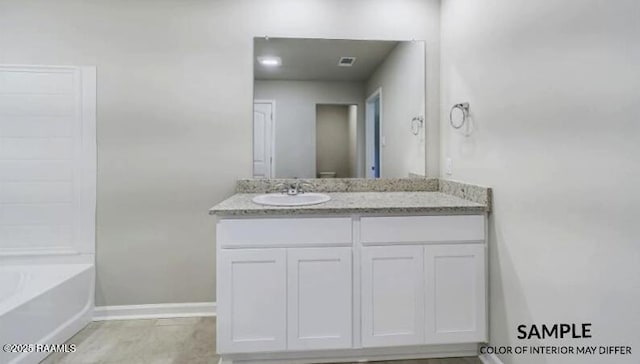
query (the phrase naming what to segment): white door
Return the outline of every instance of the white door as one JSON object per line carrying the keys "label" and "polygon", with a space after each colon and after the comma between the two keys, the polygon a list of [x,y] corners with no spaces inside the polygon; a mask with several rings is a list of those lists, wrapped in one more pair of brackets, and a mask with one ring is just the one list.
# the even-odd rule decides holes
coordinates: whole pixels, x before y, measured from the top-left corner
{"label": "white door", "polygon": [[364,347],[411,345],[424,344],[424,301],[423,246],[392,246],[390,247],[367,247],[362,249],[362,343]]}
{"label": "white door", "polygon": [[253,157],[253,178],[270,178],[275,177],[273,174],[273,152],[274,132],[273,103],[270,101],[254,101],[254,118]]}
{"label": "white door", "polygon": [[291,249],[287,250],[288,272],[288,350],[304,350],[350,348],[352,344],[352,265],[351,248],[307,248]]}
{"label": "white door", "polygon": [[286,251],[282,249],[228,250],[222,249],[220,253],[221,275],[226,278],[218,280],[220,284],[218,303],[218,349],[220,353],[257,352],[268,351],[282,351],[286,349]]}
{"label": "white door", "polygon": [[486,318],[485,244],[467,244],[463,245],[449,245],[425,246],[426,308],[426,340],[427,344],[444,343],[456,343],[483,342],[487,341]]}

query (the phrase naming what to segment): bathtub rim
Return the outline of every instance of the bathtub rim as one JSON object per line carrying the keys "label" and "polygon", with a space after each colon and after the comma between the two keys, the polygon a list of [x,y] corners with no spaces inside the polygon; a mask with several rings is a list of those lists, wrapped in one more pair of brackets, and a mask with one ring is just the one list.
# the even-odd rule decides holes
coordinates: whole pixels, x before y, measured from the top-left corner
{"label": "bathtub rim", "polygon": [[[34,340],[35,342],[26,344],[62,344],[66,342],[91,322],[94,308],[95,282],[95,276],[96,270],[94,265],[91,264],[87,269],[79,270],[75,274],[68,276],[66,280],[61,280],[60,283],[71,283],[75,279],[81,280],[83,274],[87,274],[88,286],[81,285],[87,289],[82,293],[86,295],[83,300],[84,304],[81,309],[70,316],[64,321],[49,331],[43,336]],[[25,364],[38,363],[53,353],[45,352],[25,352],[11,358],[7,364]],[[30,299],[35,300],[40,299],[43,294],[52,294],[59,285],[58,284]],[[7,311],[2,314],[9,314],[10,315],[12,311]],[[19,305],[13,309],[19,308]]]}
{"label": "bathtub rim", "polygon": [[[69,275],[65,275],[63,279],[57,279],[51,284],[47,284],[44,289],[31,294],[27,294],[14,302],[6,303],[0,301],[0,316],[7,314],[19,307],[32,300],[38,299],[40,297],[63,284],[74,277],[83,273],[89,270],[94,270],[91,272],[92,278],[92,282],[90,289],[92,296],[94,291],[95,281],[95,265],[90,263],[75,263],[65,264],[59,263],[61,264],[8,264],[1,267],[0,272],[5,269],[9,270],[14,267],[39,267],[72,266],[79,266],[77,270],[72,271]],[[92,304],[93,300],[91,296],[89,302]]]}

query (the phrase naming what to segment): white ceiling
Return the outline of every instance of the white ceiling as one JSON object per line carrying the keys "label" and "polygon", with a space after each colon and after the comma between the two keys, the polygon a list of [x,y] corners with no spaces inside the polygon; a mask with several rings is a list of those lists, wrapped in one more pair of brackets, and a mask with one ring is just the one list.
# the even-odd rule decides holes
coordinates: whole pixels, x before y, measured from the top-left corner
{"label": "white ceiling", "polygon": [[[393,41],[347,40],[317,39],[272,38],[254,38],[254,78],[261,80],[303,80],[326,81],[362,81],[367,80],[377,67],[399,42]],[[278,67],[267,67],[259,64],[256,58],[261,56],[279,56],[282,60],[282,65]],[[337,65],[339,57],[358,57],[352,67],[341,67]]]}

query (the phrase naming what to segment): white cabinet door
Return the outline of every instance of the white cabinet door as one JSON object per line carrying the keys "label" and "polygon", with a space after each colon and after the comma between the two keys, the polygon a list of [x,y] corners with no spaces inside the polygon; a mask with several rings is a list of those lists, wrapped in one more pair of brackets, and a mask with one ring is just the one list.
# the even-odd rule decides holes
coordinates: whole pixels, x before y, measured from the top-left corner
{"label": "white cabinet door", "polygon": [[351,248],[298,248],[287,250],[288,274],[288,350],[303,350],[348,348],[352,347],[352,267]]}
{"label": "white cabinet door", "polygon": [[367,247],[362,249],[362,343],[363,347],[387,346],[416,345],[424,343],[424,293],[423,246],[392,246],[390,247]]}
{"label": "white cabinet door", "polygon": [[486,321],[485,244],[465,244],[463,245],[441,245],[425,247],[426,306],[426,340],[427,344],[446,343],[486,342],[487,338]]}
{"label": "white cabinet door", "polygon": [[221,249],[219,258],[221,275],[218,300],[218,352],[223,353],[281,351],[286,350],[286,251],[282,249],[230,250]]}

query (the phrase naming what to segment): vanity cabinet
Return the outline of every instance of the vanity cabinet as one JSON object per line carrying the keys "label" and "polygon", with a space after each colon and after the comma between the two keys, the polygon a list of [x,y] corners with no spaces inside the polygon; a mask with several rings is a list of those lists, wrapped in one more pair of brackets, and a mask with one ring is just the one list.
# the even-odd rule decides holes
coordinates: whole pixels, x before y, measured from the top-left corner
{"label": "vanity cabinet", "polygon": [[[217,225],[218,259],[218,351],[223,355],[258,353],[285,353],[308,352],[320,357],[333,350],[350,349],[362,354],[365,350],[386,347],[388,351],[427,345],[479,343],[487,341],[486,318],[486,258],[485,215],[431,216],[352,216],[343,217],[281,217],[221,218]],[[476,350],[468,345],[464,350]]]}

